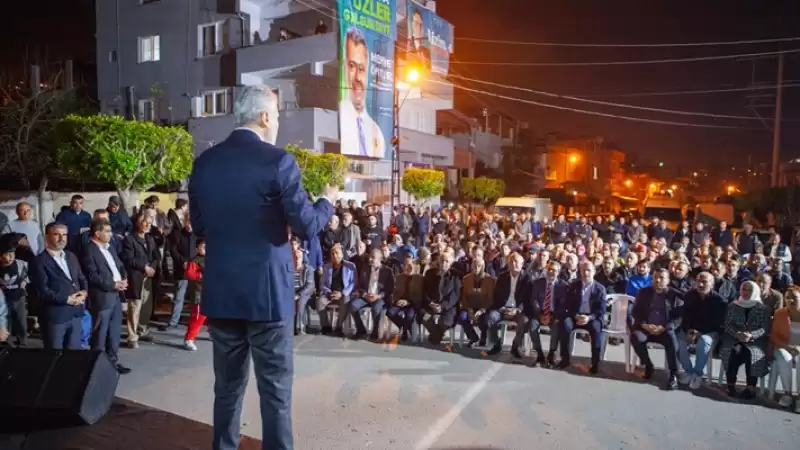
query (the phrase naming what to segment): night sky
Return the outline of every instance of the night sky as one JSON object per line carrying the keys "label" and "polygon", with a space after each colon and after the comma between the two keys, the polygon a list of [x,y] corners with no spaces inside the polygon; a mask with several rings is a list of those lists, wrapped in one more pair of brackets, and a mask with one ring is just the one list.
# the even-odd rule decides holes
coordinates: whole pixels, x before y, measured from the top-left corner
{"label": "night sky", "polygon": [[[761,39],[800,36],[800,1],[782,0],[635,0],[437,0],[438,13],[455,25],[456,36],[509,40],[574,43],[670,43]],[[597,97],[597,95],[746,87],[752,78],[752,62],[727,60],[672,64],[576,67],[518,67],[451,64],[451,71],[459,75],[550,92],[653,107],[735,115],[752,115],[746,95],[772,92],[762,91],[651,97]],[[566,136],[602,136],[644,163],[664,160],[668,167],[684,166],[686,171],[730,161],[745,165],[749,154],[754,162],[769,161],[772,143],[772,132],[688,128],[638,123],[565,112],[457,91],[456,107],[476,116],[483,105],[528,123],[538,133],[558,132]],[[37,2],[13,1],[4,11],[9,20],[0,29],[0,62],[6,68],[19,65],[26,53],[44,55],[51,59],[70,56],[87,63],[94,57],[93,0],[44,0]],[[800,41],[780,44],[679,48],[564,48],[486,44],[455,40],[455,61],[573,62],[643,60],[748,53],[800,48]],[[470,87],[538,101],[589,110],[654,119],[763,128],[759,121],[730,120],[651,113],[560,100],[460,81]],[[800,122],[785,121],[782,160],[800,156]],[[800,119],[800,88],[786,88],[784,99],[784,118]],[[775,83],[775,59],[758,62],[755,81]],[[800,80],[800,55],[787,55],[785,77],[786,81]],[[774,114],[770,107],[758,110],[767,117]],[[759,104],[772,104],[771,97],[758,100]]]}
{"label": "night sky", "polygon": [[[668,43],[726,41],[800,36],[800,1],[700,1],[454,0],[438,0],[437,12],[455,26],[456,36],[506,40],[576,43]],[[769,160],[772,146],[772,132],[683,128],[672,126],[643,124],[558,111],[476,95],[491,107],[528,122],[537,133],[558,132],[568,135],[601,135],[644,162],[662,159],[669,165],[698,163],[706,167],[732,160],[745,164],[749,154],[754,162]],[[751,80],[752,62],[727,60],[689,63],[592,67],[512,67],[453,64],[454,74],[574,96],[746,87]],[[602,48],[583,49],[485,44],[455,40],[456,61],[486,61],[567,62],[645,60],[762,52],[800,47],[800,42],[699,48]],[[754,93],[763,94],[775,91],[759,91],[659,97],[591,97],[595,99],[653,107],[744,116],[752,114],[745,96]],[[760,122],[658,114],[543,98],[530,94],[465,83],[469,87],[503,93],[507,95],[578,108],[655,119],[764,128]],[[800,156],[798,122],[784,122],[782,159]],[[800,118],[800,88],[784,90],[784,118]],[[775,82],[777,59],[758,62],[756,81]],[[800,55],[787,55],[784,80],[800,80]],[[457,107],[478,112],[481,105],[470,94],[457,96]],[[758,112],[771,118],[774,111],[766,107]],[[759,102],[773,104],[773,99],[765,98]]]}

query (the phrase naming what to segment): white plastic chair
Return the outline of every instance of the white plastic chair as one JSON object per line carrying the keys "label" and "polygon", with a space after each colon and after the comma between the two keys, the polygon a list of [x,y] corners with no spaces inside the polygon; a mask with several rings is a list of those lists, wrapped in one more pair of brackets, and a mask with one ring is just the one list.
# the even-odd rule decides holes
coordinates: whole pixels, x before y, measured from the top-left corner
{"label": "white plastic chair", "polygon": [[633,369],[630,364],[631,356],[630,336],[628,330],[627,321],[629,306],[636,298],[625,294],[609,294],[606,298],[607,305],[611,305],[611,318],[610,323],[604,331],[604,340],[602,344],[601,355],[601,360],[606,360],[606,353],[609,342],[612,337],[622,340],[625,352],[625,371],[631,373]]}
{"label": "white plastic chair", "polygon": [[[800,391],[800,354],[793,359],[794,375],[796,386],[783,386],[783,392],[788,394],[794,391]],[[778,377],[778,372],[774,360],[771,364],[768,385],[768,398],[773,399],[777,387]]]}

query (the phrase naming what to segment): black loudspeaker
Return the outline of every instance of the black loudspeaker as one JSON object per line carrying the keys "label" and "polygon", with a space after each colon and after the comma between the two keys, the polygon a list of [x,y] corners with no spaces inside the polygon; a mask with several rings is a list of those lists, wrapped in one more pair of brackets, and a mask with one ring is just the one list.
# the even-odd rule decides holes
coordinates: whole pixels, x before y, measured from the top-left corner
{"label": "black loudspeaker", "polygon": [[72,350],[8,349],[0,353],[0,423],[6,428],[22,429],[60,427],[95,423],[108,412],[112,404],[119,379],[119,373],[105,353],[98,351]]}

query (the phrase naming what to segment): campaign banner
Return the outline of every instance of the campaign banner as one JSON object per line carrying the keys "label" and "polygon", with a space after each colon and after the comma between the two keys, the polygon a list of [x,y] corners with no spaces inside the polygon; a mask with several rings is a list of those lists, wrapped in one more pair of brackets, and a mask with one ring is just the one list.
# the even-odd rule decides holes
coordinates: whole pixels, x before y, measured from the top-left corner
{"label": "campaign banner", "polygon": [[394,72],[394,56],[396,33],[396,0],[338,0],[340,55],[340,77],[339,114],[341,154],[383,159],[390,159],[392,154],[391,141],[393,132]]}
{"label": "campaign banner", "polygon": [[453,51],[454,35],[453,26],[430,10],[414,2],[409,0],[407,15],[408,30],[407,37],[408,41],[407,52],[407,57],[414,57],[424,64],[427,70],[433,73],[448,74],[450,55]]}

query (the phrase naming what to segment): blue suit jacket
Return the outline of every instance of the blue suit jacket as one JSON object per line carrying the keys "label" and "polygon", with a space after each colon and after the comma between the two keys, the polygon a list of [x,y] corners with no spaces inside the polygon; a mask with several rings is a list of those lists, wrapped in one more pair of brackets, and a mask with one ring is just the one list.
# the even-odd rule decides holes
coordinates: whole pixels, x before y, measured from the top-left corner
{"label": "blue suit jacket", "polygon": [[[561,317],[566,318],[578,315],[582,300],[583,285],[581,280],[577,279],[569,284],[565,300],[561,306]],[[597,282],[593,282],[589,299],[590,315],[592,320],[601,319],[601,323],[606,309],[606,290],[604,286]]]}
{"label": "blue suit jacket", "polygon": [[235,130],[226,140],[202,153],[194,162],[189,184],[190,215],[194,233],[206,240],[206,251],[201,309],[207,317],[272,322],[294,320],[294,266],[289,231],[303,239],[319,234],[333,213],[333,207],[328,200],[320,199],[313,206],[301,184],[301,177],[295,158],[282,149],[264,142],[255,133],[248,130]]}
{"label": "blue suit jacket", "polygon": [[65,255],[70,274],[70,278],[66,275],[52,256],[47,251],[43,252],[36,256],[36,262],[33,266],[35,276],[33,278],[48,321],[52,323],[65,323],[76,317],[82,317],[84,310],[84,305],[71,306],[66,303],[69,296],[79,291],[88,289],[87,279],[85,278],[78,260],[75,255],[67,251]]}
{"label": "blue suit jacket", "polygon": [[[348,261],[342,261],[342,279],[344,287],[342,294],[345,296],[349,296],[355,288],[356,274],[356,268],[354,264]],[[332,262],[324,265],[320,289],[320,295],[326,295],[331,293],[333,270]]]}

